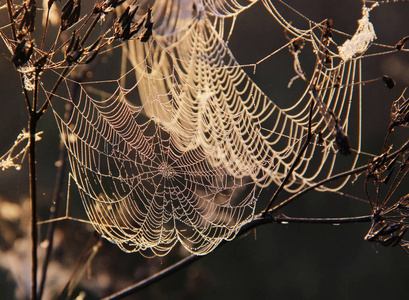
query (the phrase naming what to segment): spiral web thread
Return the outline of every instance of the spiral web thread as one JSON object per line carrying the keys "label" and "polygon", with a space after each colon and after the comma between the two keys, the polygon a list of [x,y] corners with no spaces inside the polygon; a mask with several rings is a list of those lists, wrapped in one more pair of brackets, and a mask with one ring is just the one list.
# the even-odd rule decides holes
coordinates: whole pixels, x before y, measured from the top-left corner
{"label": "spiral web thread", "polygon": [[[361,150],[361,84],[361,63],[363,48],[347,61],[340,58],[334,40],[324,46],[321,37],[326,24],[310,22],[310,28],[303,30],[295,28],[281,16],[270,1],[263,2],[270,13],[285,29],[292,38],[289,43],[301,38],[312,47],[312,54],[317,63],[313,74],[308,74],[309,78],[313,78],[295,104],[288,108],[280,108],[260,90],[234,58],[227,45],[226,36],[233,31],[234,21],[230,27],[224,24],[227,18],[235,19],[240,12],[250,7],[254,2],[240,4],[236,1],[181,1],[151,1],[155,23],[152,39],[147,44],[133,39],[123,46],[124,58],[131,67],[118,80],[108,82],[116,86],[115,92],[106,97],[95,97],[89,88],[104,90],[105,83],[81,83],[79,99],[65,99],[74,104],[70,121],[65,123],[61,114],[54,110],[59,129],[68,150],[72,177],[78,187],[89,220],[98,232],[125,251],[139,251],[145,255],[165,255],[179,242],[191,253],[202,255],[209,253],[222,241],[234,238],[242,225],[252,219],[260,189],[273,183],[281,184],[295,160],[307,134],[311,101],[315,103],[312,113],[312,132],[320,132],[321,138],[314,140],[301,158],[284,189],[292,194],[332,175],[334,171],[353,169]],[[335,115],[338,123],[350,137],[354,150],[348,158],[337,153],[334,136]],[[345,184],[346,180],[335,186],[321,186],[320,191],[335,191]],[[350,131],[351,111],[356,119],[354,132]],[[136,104],[136,88],[142,105]],[[147,8],[147,4],[142,2],[139,9]],[[329,60],[323,64],[324,54]],[[317,92],[311,93],[313,86]]]}

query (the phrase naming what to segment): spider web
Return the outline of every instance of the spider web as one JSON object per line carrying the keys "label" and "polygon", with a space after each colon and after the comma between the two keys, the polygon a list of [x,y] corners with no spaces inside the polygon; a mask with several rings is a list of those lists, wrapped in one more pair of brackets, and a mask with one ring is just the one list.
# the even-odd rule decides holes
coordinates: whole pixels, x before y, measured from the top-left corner
{"label": "spider web", "polygon": [[[116,90],[107,97],[98,97],[92,94],[90,87],[104,90],[105,82],[79,83],[80,97],[65,99],[74,105],[69,121],[65,122],[62,114],[54,110],[61,134],[68,151],[72,178],[78,187],[89,220],[98,232],[125,251],[139,251],[146,255],[165,255],[179,242],[190,252],[200,255],[209,254],[221,241],[233,239],[243,224],[252,219],[260,189],[273,183],[280,186],[293,164],[298,163],[284,188],[291,194],[306,188],[320,180],[330,177],[335,171],[352,169],[357,162],[361,149],[361,84],[361,60],[370,42],[370,36],[358,36],[361,32],[370,33],[367,29],[358,30],[356,35],[361,43],[348,58],[339,56],[338,46],[330,36],[325,43],[323,36],[330,31],[326,22],[315,23],[307,19],[310,28],[302,30],[293,26],[282,17],[271,1],[263,1],[266,8],[290,36],[290,41],[276,52],[286,50],[297,42],[308,44],[316,64],[312,74],[305,74],[298,59],[299,50],[293,50],[295,71],[298,77],[307,78],[304,91],[291,107],[281,108],[258,87],[235,59],[228,47],[228,39],[233,31],[236,18],[240,12],[250,7],[255,1],[242,4],[236,1],[143,1],[139,3],[142,16],[150,3],[154,22],[153,36],[146,44],[134,39],[123,45],[123,75],[115,81],[108,81]],[[337,125],[350,137],[354,149],[348,158],[339,154],[334,133]],[[308,134],[310,125],[316,137],[301,157],[297,157]],[[335,185],[319,187],[320,191],[335,191],[342,187],[348,179]],[[369,23],[369,10],[363,9],[363,16]],[[349,125],[352,121],[359,126],[352,131]]]}
{"label": "spider web", "polygon": [[[174,34],[170,34],[167,22],[159,25],[158,32],[168,32],[163,35],[155,35],[155,40],[149,44],[144,44],[137,41],[128,43],[127,56],[135,70],[139,82],[138,89],[147,115],[153,118],[175,137],[176,146],[183,151],[201,147],[206,151],[210,164],[215,167],[222,166],[230,174],[236,178],[250,176],[259,186],[267,186],[273,181],[280,185],[295,160],[308,131],[309,107],[313,97],[310,93],[313,85],[321,87],[322,91],[319,96],[322,100],[318,104],[313,114],[314,128],[320,128],[325,141],[321,146],[315,145],[302,158],[286,188],[289,192],[295,192],[307,186],[320,175],[327,176],[331,174],[336,156],[333,146],[333,123],[328,121],[328,111],[332,110],[338,119],[342,120],[342,126],[347,130],[353,92],[353,83],[356,79],[358,59],[336,65],[332,62],[329,67],[321,64],[317,67],[316,81],[307,86],[303,95],[291,108],[281,109],[258,88],[236,61],[222,37],[223,29],[223,21],[216,17],[212,24],[209,18],[195,18],[184,28],[175,27]],[[297,37],[302,36],[305,41],[310,42],[317,54],[316,60],[320,63],[321,45],[319,39],[312,30],[302,31],[294,29],[287,23],[286,27]],[[338,83],[346,86],[343,90],[331,89],[339,75]],[[314,152],[315,166],[311,167],[310,161]],[[321,153],[316,153],[315,147],[320,147]],[[180,6],[180,10],[186,10],[186,6]]]}

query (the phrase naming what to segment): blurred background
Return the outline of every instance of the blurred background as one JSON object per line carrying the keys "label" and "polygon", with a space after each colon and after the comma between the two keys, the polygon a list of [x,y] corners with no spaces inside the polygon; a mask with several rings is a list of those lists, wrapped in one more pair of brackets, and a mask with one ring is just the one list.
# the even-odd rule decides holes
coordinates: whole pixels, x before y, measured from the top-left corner
{"label": "blurred background", "polygon": [[[339,225],[290,224],[286,225],[271,224],[260,227],[245,236],[238,237],[192,265],[125,299],[383,299],[407,299],[409,292],[407,277],[409,269],[409,256],[398,247],[386,248],[363,240],[370,227],[369,223]],[[177,245],[170,255],[160,258],[145,258],[138,253],[126,254],[116,246],[96,237],[91,226],[79,221],[65,220],[57,222],[55,236],[55,250],[49,268],[44,299],[53,299],[68,281],[87,244],[91,246],[85,253],[88,258],[95,244],[98,250],[93,258],[79,263],[83,271],[71,296],[64,294],[62,298],[96,299],[107,295],[149,276],[189,254]],[[26,299],[30,285],[30,265],[28,165],[26,158],[20,170],[10,169],[0,172],[0,299]],[[407,52],[380,56],[364,60],[363,80],[372,79],[387,74],[397,82],[395,88],[389,91],[381,81],[365,85],[363,103],[363,151],[374,154],[380,153],[390,119],[390,106],[409,84],[409,60]],[[240,64],[253,64],[287,43],[282,29],[260,2],[239,15],[228,46]],[[27,114],[21,90],[20,80],[8,58],[7,48],[1,42],[0,51],[7,54],[0,57],[0,155],[8,151],[23,128],[27,128]],[[305,90],[305,83],[298,80],[289,91],[287,85],[293,76],[292,57],[286,50],[258,65],[255,75],[252,68],[244,68],[265,93],[282,108],[290,105]],[[57,170],[59,135],[53,115],[50,110],[40,121],[38,130],[44,132],[37,148],[39,217],[42,221],[49,218],[54,182]],[[344,217],[371,214],[368,203],[332,193],[309,193],[286,208],[285,214],[296,217]],[[294,1],[285,2],[310,19],[318,22],[327,18],[334,19],[334,28],[353,35],[362,15],[362,1],[355,0],[337,1],[320,0]],[[409,2],[382,4],[371,12],[370,20],[374,24],[379,43],[393,45],[409,33]],[[70,188],[70,215],[77,218],[85,218],[80,198],[72,184]],[[102,77],[120,70],[113,57],[103,59],[94,73]],[[348,183],[343,192],[365,200],[362,176],[353,183]],[[309,26],[300,17],[278,3],[276,4],[287,20],[294,20],[294,25]],[[392,141],[397,149],[409,135],[407,128],[395,131]],[[262,191],[258,204],[259,210],[264,207],[277,187],[272,186]],[[300,60],[306,70],[315,64],[301,53]],[[399,192],[407,193],[409,181],[405,180]],[[40,235],[44,240],[47,225],[40,225]],[[45,245],[40,244],[40,266]],[[371,157],[364,156],[360,164],[366,163]],[[337,36],[337,44],[343,44],[342,36]],[[0,18],[8,18],[2,9]],[[65,214],[63,203],[60,214]]]}

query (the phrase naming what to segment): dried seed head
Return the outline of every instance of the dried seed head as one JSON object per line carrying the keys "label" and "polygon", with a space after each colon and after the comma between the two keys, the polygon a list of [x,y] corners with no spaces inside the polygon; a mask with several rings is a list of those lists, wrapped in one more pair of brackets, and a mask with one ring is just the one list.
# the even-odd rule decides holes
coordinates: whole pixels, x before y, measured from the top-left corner
{"label": "dried seed head", "polygon": [[34,46],[33,41],[29,41],[25,39],[18,43],[14,49],[14,53],[11,59],[12,62],[17,68],[22,66],[29,61],[30,58],[33,52]]}
{"label": "dried seed head", "polygon": [[339,153],[343,155],[347,155],[351,153],[350,149],[350,145],[349,138],[347,135],[340,126],[336,125],[335,128],[335,142],[339,151]]}
{"label": "dried seed head", "polygon": [[65,55],[65,60],[68,65],[70,65],[77,62],[80,58],[84,52],[84,48],[81,45],[81,36],[79,35],[74,31],[69,44],[67,45]]}
{"label": "dried seed head", "polygon": [[405,37],[398,42],[395,46],[395,49],[399,51],[402,50],[402,49],[407,41],[409,40],[409,36],[407,36]]}
{"label": "dried seed head", "polygon": [[146,16],[145,27],[146,29],[144,33],[141,38],[141,42],[147,42],[152,34],[153,25],[153,21],[151,20],[151,16],[152,10],[149,6],[148,8],[147,17]]}
{"label": "dried seed head", "polygon": [[23,5],[23,7],[24,13],[19,26],[19,31],[24,31],[25,28],[28,32],[33,32],[35,28],[35,19],[37,6],[36,5],[36,1],[34,0],[27,0]]}
{"label": "dried seed head", "polygon": [[79,0],[68,0],[64,6],[63,6],[61,14],[61,31],[65,30],[73,25],[79,20],[81,11],[81,1]]}
{"label": "dried seed head", "polygon": [[323,135],[321,131],[318,131],[316,137],[316,142],[318,145],[322,145],[324,142],[324,140]]}
{"label": "dried seed head", "polygon": [[393,79],[386,75],[385,74],[382,78],[386,86],[390,89],[392,89],[396,84],[396,83]]}

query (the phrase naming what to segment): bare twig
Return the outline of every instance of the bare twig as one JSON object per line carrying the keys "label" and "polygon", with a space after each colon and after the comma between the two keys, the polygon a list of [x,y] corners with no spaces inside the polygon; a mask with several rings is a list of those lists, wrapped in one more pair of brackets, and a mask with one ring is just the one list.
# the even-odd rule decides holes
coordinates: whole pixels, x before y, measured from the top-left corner
{"label": "bare twig", "polygon": [[13,5],[11,0],[7,0],[7,8],[9,19],[11,23],[11,27],[12,35],[14,40],[17,40],[15,24],[14,25],[13,14],[12,9]]}
{"label": "bare twig", "polygon": [[[63,181],[65,174],[67,162],[66,157],[67,153],[65,145],[61,139],[59,149],[60,147],[60,152],[59,159],[60,165],[58,169],[55,184],[52,200],[53,206],[51,210],[52,211],[50,219],[54,219],[57,217],[61,194]],[[47,233],[47,237],[46,239],[48,243],[47,245],[46,252],[42,267],[42,273],[38,293],[38,299],[41,299],[43,293],[48,269],[48,265],[53,247],[54,233],[56,225],[56,222],[51,222],[48,228]]]}
{"label": "bare twig", "polygon": [[[337,224],[370,222],[372,219],[372,215],[340,218],[295,218],[278,216],[274,217],[270,215],[265,217],[264,213],[260,213],[250,222],[242,226],[237,236],[243,235],[249,231],[261,225],[272,223],[303,223],[326,224]],[[114,300],[121,299],[145,288],[171,275],[206,256],[197,256],[192,254],[192,255],[182,259],[174,264],[151,276],[114,294],[107,296],[101,300]],[[219,245],[219,247],[227,243],[226,240]]]}
{"label": "bare twig", "polygon": [[[36,99],[37,95],[34,95],[32,107],[31,105],[28,94],[24,84],[23,74],[19,73],[23,89],[24,98],[27,106],[27,110],[29,117],[28,123],[29,131],[29,173],[30,195],[30,211],[31,255],[31,299],[36,299],[37,291],[37,267],[38,263],[37,252],[37,217],[36,212],[37,214],[36,166],[36,130],[39,117],[36,111]],[[15,25],[12,12],[13,4],[11,0],[7,0],[7,9],[10,22],[13,39],[17,42],[17,37]],[[35,94],[38,92],[35,88]]]}
{"label": "bare twig", "polygon": [[[299,197],[311,191],[320,186],[342,178],[363,172],[369,168],[369,164],[346,172],[340,173],[322,181],[296,194],[272,208],[268,210],[267,215],[265,211],[255,216],[252,221],[243,225],[240,230],[237,236],[242,236],[250,230],[262,225],[274,223],[283,224],[281,223],[328,224],[338,224],[370,222],[372,221],[373,215],[368,215],[352,217],[334,218],[302,218],[282,216],[273,216],[272,214]],[[105,300],[120,299],[151,285],[159,280],[168,276],[187,266],[203,257],[204,256],[199,256],[191,255],[161,271],[129,287],[104,298]],[[388,156],[388,159],[391,160],[409,149],[409,141],[399,149]],[[226,240],[219,245],[219,247],[226,243]]]}
{"label": "bare twig", "polygon": [[62,297],[67,289],[69,294],[70,292],[70,287],[72,287],[74,281],[77,276],[80,276],[81,270],[81,269],[86,261],[90,259],[92,260],[102,243],[102,238],[97,236],[98,240],[96,242],[94,241],[97,235],[95,234],[89,238],[88,242],[83,250],[81,255],[77,262],[77,263],[69,279],[65,285],[56,299],[63,299]]}
{"label": "bare twig", "polygon": [[192,254],[192,255],[182,259],[176,263],[161,271],[129,287],[109,296],[102,299],[107,300],[122,299],[122,298],[151,285],[156,282],[180,270],[205,256],[197,256]]}
{"label": "bare twig", "polygon": [[[58,208],[63,181],[67,164],[67,158],[66,160],[67,150],[64,143],[61,138],[59,147],[60,149],[59,161],[61,164],[58,169],[57,174],[52,201],[53,205],[52,212],[50,218],[52,220],[57,218]],[[38,299],[41,299],[43,293],[46,280],[48,265],[53,247],[53,242],[54,232],[56,224],[55,222],[51,222],[50,226],[48,227],[47,234],[47,241],[48,241],[45,258],[42,267],[42,275],[40,283],[38,295]],[[86,74],[91,70],[95,68],[99,63],[99,59],[94,61],[86,67],[82,68],[77,77],[75,78],[77,82],[81,82],[86,78]],[[79,93],[79,84],[70,84],[70,94],[75,98]],[[67,122],[71,116],[73,107],[72,103],[68,109],[67,107],[64,118]],[[107,29],[108,24],[112,21],[114,15],[111,15],[103,28],[101,32]],[[94,28],[96,22],[93,22],[92,28]],[[50,101],[51,97],[47,98],[47,102]],[[99,17],[95,19],[96,21]]]}
{"label": "bare twig", "polygon": [[[53,214],[57,214],[60,193],[66,165],[66,150],[65,146],[62,142],[60,145],[60,157],[61,165],[58,172],[53,198],[54,207],[53,208]],[[49,260],[52,252],[55,223],[52,223],[48,229],[47,240],[48,240],[48,244],[42,270],[42,275],[38,297],[40,300],[43,293]],[[48,95],[46,100],[38,112],[38,117],[41,117],[46,111],[54,94],[68,73],[76,64],[70,64],[65,67]],[[87,31],[82,41],[81,46],[83,45],[100,18],[101,13],[99,13]],[[86,77],[86,73],[93,67],[87,67],[82,70],[77,78],[77,81],[82,81]],[[78,84],[72,89],[76,89],[70,93],[73,95],[78,94]],[[69,118],[71,114],[69,109],[66,113],[66,117]],[[105,31],[107,26],[106,22],[104,27]],[[98,65],[96,61],[92,66]],[[59,30],[58,37],[60,36],[61,30]],[[112,17],[107,20],[111,21]],[[89,17],[86,22],[89,20]]]}
{"label": "bare twig", "polygon": [[[356,174],[359,174],[367,170],[370,166],[369,164],[354,169],[352,170],[337,174],[319,182],[297,193],[283,201],[274,207],[270,209],[269,213],[275,212],[287,205],[297,198],[321,186],[334,181]],[[399,155],[404,152],[409,150],[409,141],[399,149],[388,156],[388,160],[392,160]]]}
{"label": "bare twig", "polygon": [[31,239],[32,243],[31,260],[31,299],[36,299],[37,291],[37,225],[37,220],[36,216],[37,210],[36,185],[36,144],[35,139],[36,129],[38,118],[35,112],[30,112],[29,123],[29,171],[30,175],[29,179],[30,185],[31,219]]}
{"label": "bare twig", "polygon": [[266,216],[273,203],[281,192],[289,179],[292,175],[295,168],[298,164],[301,158],[311,141],[312,135],[313,137],[312,128],[312,116],[314,104],[314,101],[311,101],[310,108],[309,117],[308,130],[307,137],[301,149],[293,163],[285,178],[279,187],[275,192],[271,198],[267,206],[264,211],[263,215]]}

